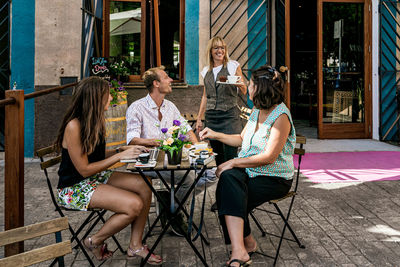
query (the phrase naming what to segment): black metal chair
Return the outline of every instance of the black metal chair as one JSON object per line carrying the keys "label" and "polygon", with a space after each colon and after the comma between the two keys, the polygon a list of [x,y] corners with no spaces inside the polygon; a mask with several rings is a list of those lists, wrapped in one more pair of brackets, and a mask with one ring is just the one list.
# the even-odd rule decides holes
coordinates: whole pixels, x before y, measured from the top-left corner
{"label": "black metal chair", "polygon": [[[69,229],[71,233],[71,244],[76,240],[76,244],[73,248],[75,249],[80,248],[82,252],[87,259],[90,265],[94,267],[95,265],[85,249],[82,243],[82,241],[88,236],[100,220],[103,224],[105,221],[104,216],[107,210],[97,209],[93,209],[86,211],[68,209],[58,205],[54,193],[52,184],[49,175],[48,168],[52,167],[56,165],[61,162],[61,155],[57,155],[55,150],[53,146],[48,146],[50,147],[43,148],[36,151],[36,155],[40,158],[41,163],[40,164],[41,168],[44,172],[46,179],[51,199],[54,205],[55,209],[61,217],[66,217],[63,211],[73,211],[83,213],[88,213],[86,218],[81,225],[75,227],[75,230],[69,222]],[[124,254],[126,253],[122,248],[115,236],[111,236],[118,248],[115,251],[118,249]],[[79,238],[80,233],[85,229],[85,227],[90,224],[90,225],[81,238]],[[54,265],[56,261],[54,261],[50,266]]]}
{"label": "black metal chair", "polygon": [[[277,247],[275,256],[271,256],[260,252],[255,252],[267,257],[274,258],[274,267],[277,261],[283,239],[297,243],[299,247],[304,249],[305,247],[300,241],[289,223],[289,219],[290,215],[293,205],[295,197],[297,194],[300,170],[301,161],[302,157],[305,153],[303,146],[306,142],[306,138],[303,136],[296,136],[296,142],[300,147],[295,149],[294,153],[298,156],[298,165],[297,169],[292,186],[293,190],[289,191],[284,197],[277,199],[271,200],[267,203],[274,206],[275,210],[269,210],[263,207],[263,205],[254,209],[254,210],[250,212],[250,215],[256,224],[258,228],[261,232],[263,237],[267,235],[278,237],[279,239],[279,243]],[[266,232],[258,219],[255,214],[255,211],[260,211],[280,216],[284,223],[282,231],[280,236],[275,234]],[[291,199],[286,215],[282,211],[279,207],[278,203],[286,199]],[[293,238],[294,239],[286,238],[285,235],[286,227],[289,230]]]}

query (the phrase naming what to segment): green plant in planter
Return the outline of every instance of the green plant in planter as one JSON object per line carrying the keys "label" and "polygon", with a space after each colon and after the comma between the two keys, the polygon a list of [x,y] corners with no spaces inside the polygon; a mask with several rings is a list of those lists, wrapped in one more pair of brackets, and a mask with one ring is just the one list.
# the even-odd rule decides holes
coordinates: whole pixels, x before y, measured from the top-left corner
{"label": "green plant in planter", "polygon": [[112,72],[117,76],[125,76],[129,75],[129,70],[127,66],[126,65],[125,61],[121,60],[122,61],[117,61],[110,65]]}
{"label": "green plant in planter", "polygon": [[109,85],[110,87],[110,94],[111,94],[113,98],[111,102],[110,101],[110,106],[115,106],[121,104],[126,103],[127,99],[127,92],[123,86],[123,83],[120,81],[115,80],[117,79],[112,79]]}

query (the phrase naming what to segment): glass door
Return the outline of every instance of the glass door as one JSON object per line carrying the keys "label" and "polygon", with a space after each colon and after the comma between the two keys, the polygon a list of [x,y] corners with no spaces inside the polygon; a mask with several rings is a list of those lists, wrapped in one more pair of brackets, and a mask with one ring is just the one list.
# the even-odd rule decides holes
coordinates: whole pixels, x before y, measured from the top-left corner
{"label": "glass door", "polygon": [[368,29],[369,13],[363,0],[355,1],[332,2],[320,0],[318,6],[319,11],[318,26],[318,66],[319,118],[318,122],[319,138],[370,138],[370,123],[368,119],[370,112],[370,105],[366,105],[370,98],[370,50]]}

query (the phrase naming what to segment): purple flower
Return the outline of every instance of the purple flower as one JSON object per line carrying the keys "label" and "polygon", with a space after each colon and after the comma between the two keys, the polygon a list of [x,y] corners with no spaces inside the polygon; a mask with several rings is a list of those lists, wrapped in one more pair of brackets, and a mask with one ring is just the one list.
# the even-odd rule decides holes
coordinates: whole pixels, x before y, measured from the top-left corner
{"label": "purple flower", "polygon": [[181,124],[182,123],[178,120],[174,120],[173,123],[173,125],[180,126]]}
{"label": "purple flower", "polygon": [[162,127],[161,132],[165,134],[168,130],[168,128],[163,128]]}
{"label": "purple flower", "polygon": [[119,83],[117,84],[122,85],[122,82],[120,81],[117,82]]}
{"label": "purple flower", "polygon": [[182,134],[179,134],[179,135],[178,139],[182,141],[183,142],[186,138],[186,136]]}

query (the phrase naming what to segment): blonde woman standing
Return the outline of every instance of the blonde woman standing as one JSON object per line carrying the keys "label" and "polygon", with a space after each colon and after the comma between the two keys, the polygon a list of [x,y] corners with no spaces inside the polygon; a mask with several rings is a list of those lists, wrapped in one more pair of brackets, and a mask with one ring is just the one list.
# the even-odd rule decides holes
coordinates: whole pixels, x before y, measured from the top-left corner
{"label": "blonde woman standing", "polygon": [[[198,133],[204,128],[201,119],[205,114],[205,126],[215,131],[227,134],[239,134],[242,130],[242,124],[240,118],[240,111],[238,108],[238,91],[240,90],[242,94],[246,94],[247,88],[244,84],[239,86],[235,85],[217,83],[217,81],[226,80],[226,76],[241,76],[239,83],[244,81],[240,64],[236,61],[230,59],[227,47],[225,42],[221,37],[217,36],[209,40],[206,51],[207,55],[207,64],[201,72],[204,83],[204,89],[198,114],[196,129]],[[216,160],[217,166],[237,156],[237,147],[230,146],[216,140],[209,140],[213,151],[217,153]],[[216,210],[215,202],[211,209],[212,211]]]}

